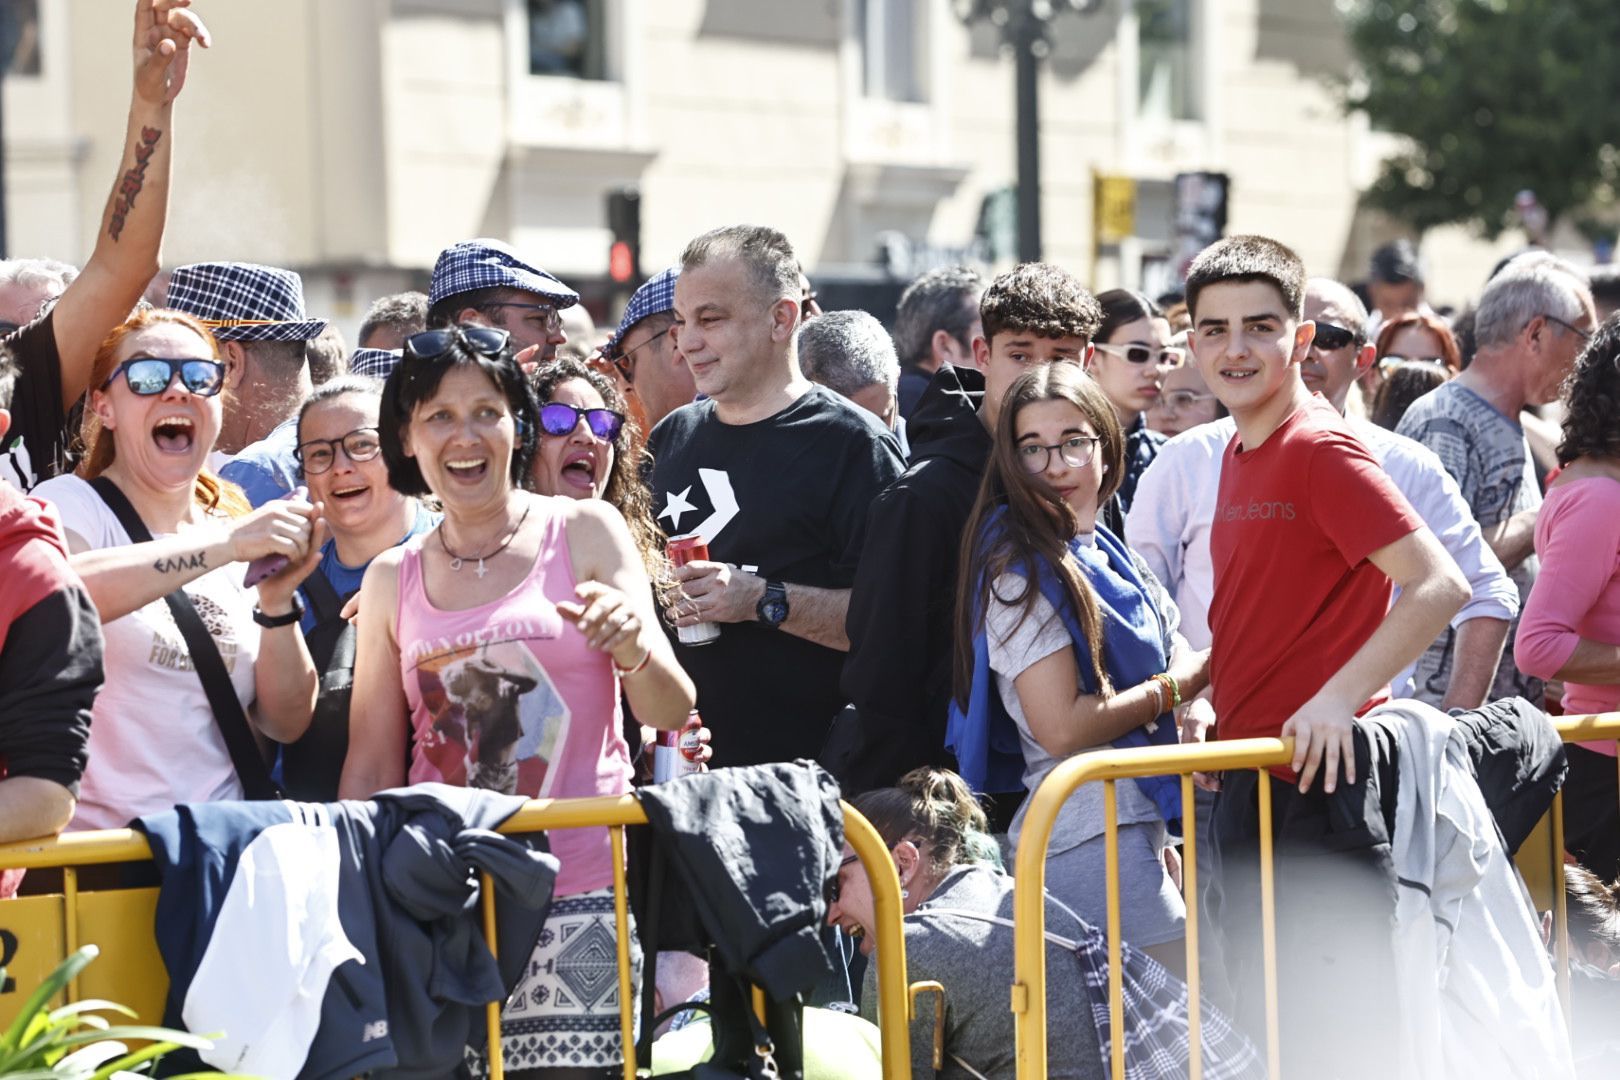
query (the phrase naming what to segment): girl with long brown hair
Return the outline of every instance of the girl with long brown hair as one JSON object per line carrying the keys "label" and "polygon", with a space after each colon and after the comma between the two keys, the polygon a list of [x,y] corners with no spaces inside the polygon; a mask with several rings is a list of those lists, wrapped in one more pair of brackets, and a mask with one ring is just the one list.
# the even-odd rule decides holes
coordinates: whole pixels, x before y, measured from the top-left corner
{"label": "girl with long brown hair", "polygon": [[[1123,437],[1112,404],[1076,364],[1057,363],[1029,370],[1008,390],[996,425],[990,463],[966,532],[958,601],[956,690],[947,738],[967,779],[979,790],[1008,790],[1016,782],[1033,792],[1060,760],[1094,748],[1176,743],[1175,709],[1207,685],[1208,652],[1192,652],[1178,636],[1175,604],[1139,558],[1097,520],[1099,509],[1117,489],[1124,467]],[[1120,877],[1125,937],[1178,971],[1185,907],[1163,861],[1168,831],[1182,816],[1177,783],[1161,776],[1119,786]],[[1048,850],[1047,881],[1052,894],[1097,925],[1106,921],[1102,792],[1090,784],[1073,795],[1061,812]],[[1024,817],[1022,808],[1009,830],[1016,846]]]}
{"label": "girl with long brown hair", "polygon": [[[286,743],[299,737],[308,725],[315,697],[316,676],[297,625],[296,586],[317,563],[323,530],[319,508],[300,498],[278,501],[251,512],[241,492],[204,468],[221,424],[224,372],[213,335],[198,321],[176,311],[138,312],[109,335],[93,360],[83,434],[86,454],[78,472],[39,484],[33,494],[57,504],[75,567],[104,622],[106,683],[94,706],[89,757],[73,828],[111,828],[182,802],[241,798],[269,780],[257,761],[245,775],[221,725]],[[239,707],[217,720],[200,662],[164,597],[180,590],[199,618],[223,667]],[[283,568],[258,584],[256,605],[241,564],[267,556],[284,557]],[[114,503],[122,499],[153,539],[136,543]]]}

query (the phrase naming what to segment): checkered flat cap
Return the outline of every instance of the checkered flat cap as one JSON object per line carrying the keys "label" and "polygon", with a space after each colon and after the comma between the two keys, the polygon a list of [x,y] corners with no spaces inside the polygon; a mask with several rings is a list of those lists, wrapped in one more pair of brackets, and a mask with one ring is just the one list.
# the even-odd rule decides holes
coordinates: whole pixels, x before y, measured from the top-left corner
{"label": "checkered flat cap", "polygon": [[545,297],[560,309],[569,307],[578,302],[578,294],[550,273],[528,262],[507,244],[495,239],[475,239],[452,245],[441,252],[433,270],[429,293],[429,305],[436,305],[442,300],[465,292],[497,287],[524,290]]}
{"label": "checkered flat cap", "polygon": [[632,296],[614,333],[607,343],[608,350],[617,349],[626,334],[644,319],[650,316],[673,310],[675,287],[680,271],[680,266],[674,266],[659,272],[639,287]]}
{"label": "checkered flat cap", "polygon": [[219,341],[306,341],[320,336],[328,320],[307,318],[301,278],[297,273],[280,268],[240,262],[209,262],[178,267],[171,275],[166,303],[168,307],[189,314],[206,324]]}
{"label": "checkered flat cap", "polygon": [[370,348],[360,348],[355,350],[350,359],[349,367],[350,374],[386,380],[401,360],[403,350],[386,350]]}

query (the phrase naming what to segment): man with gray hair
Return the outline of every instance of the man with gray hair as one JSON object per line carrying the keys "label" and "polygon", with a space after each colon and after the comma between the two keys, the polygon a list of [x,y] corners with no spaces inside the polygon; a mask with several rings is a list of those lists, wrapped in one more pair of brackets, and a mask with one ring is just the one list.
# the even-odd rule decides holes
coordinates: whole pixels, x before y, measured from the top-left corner
{"label": "man with gray hair", "polygon": [[901,295],[896,314],[894,341],[902,368],[898,392],[900,414],[908,420],[912,417],[934,373],[946,365],[973,367],[972,341],[983,334],[978,310],[984,282],[976,271],[963,265],[933,269],[914,280]]}
{"label": "man with gray hair", "polygon": [[[1564,379],[1588,339],[1596,321],[1593,299],[1584,276],[1569,263],[1545,253],[1530,253],[1515,259],[1486,286],[1475,319],[1476,354],[1471,365],[1454,379],[1413,403],[1396,430],[1434,450],[1457,482],[1491,549],[1509,572],[1523,601],[1527,599],[1539,567],[1533,549],[1534,528],[1543,497],[1519,415],[1525,407],[1556,401]],[[1519,672],[1512,661],[1517,618],[1509,631],[1490,699],[1520,695],[1540,707],[1545,696],[1542,681]],[[1455,635],[1448,634],[1420,658],[1414,677],[1418,687],[1444,688],[1451,680]]]}
{"label": "man with gray hair", "polygon": [[73,265],[46,258],[20,258],[0,261],[0,334],[8,334],[31,322],[41,314],[48,302],[57,299],[78,276],[78,269]]}
{"label": "man with gray hair", "polygon": [[892,340],[881,323],[868,312],[857,310],[832,311],[803,324],[798,334],[799,362],[806,376],[870,412],[895,434],[905,451],[904,422],[896,406],[900,369]]}
{"label": "man with gray hair", "polygon": [[674,340],[703,399],[675,409],[654,429],[649,439],[656,518],[670,537],[696,535],[706,543],[708,558],[688,562],[676,570],[682,593],[671,606],[672,620],[688,641],[699,624],[718,629],[717,638],[677,646],[677,656],[698,687],[705,721],[714,731],[715,765],[755,764],[818,757],[834,718],[847,702],[838,681],[848,643],[844,625],[868,507],[878,492],[903,471],[896,440],[871,415],[803,377],[795,347],[803,300],[797,258],[784,235],[766,227],[736,226],[707,232],[687,245],[674,287]]}
{"label": "man with gray hair", "polygon": [[374,301],[367,310],[357,336],[357,349],[393,351],[402,349],[405,339],[427,328],[428,296],[420,291],[408,291],[381,297]]}

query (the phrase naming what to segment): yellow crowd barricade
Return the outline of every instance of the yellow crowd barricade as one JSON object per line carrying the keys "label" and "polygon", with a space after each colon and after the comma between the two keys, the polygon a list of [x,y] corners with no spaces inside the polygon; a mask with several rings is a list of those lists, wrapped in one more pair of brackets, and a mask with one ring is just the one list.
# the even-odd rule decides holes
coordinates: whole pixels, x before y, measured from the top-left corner
{"label": "yellow crowd barricade", "polygon": [[[28,995],[63,959],[84,944],[96,943],[102,955],[67,987],[68,1002],[94,998],[116,1001],[135,1010],[144,1024],[161,1022],[168,979],[152,933],[158,888],[79,888],[83,867],[149,861],[152,853],[143,835],[126,829],[79,833],[0,846],[0,867],[32,870],[59,868],[64,876],[61,893],[21,897],[0,903],[0,967],[6,968],[6,982],[0,989],[0,1025],[9,1024]],[[843,803],[845,838],[859,857],[871,883],[877,924],[878,1006],[883,1076],[907,1080],[911,1077],[909,1031],[912,1004],[908,999],[899,879],[887,848],[871,824],[847,803]],[[502,833],[526,833],[585,827],[609,827],[613,852],[617,959],[625,1080],[635,1080],[633,1024],[638,1001],[632,991],[624,828],[647,823],[644,811],[633,795],[531,801],[500,828]],[[504,1076],[499,1033],[501,1002],[490,1002],[485,1015],[489,1030],[489,1075],[495,1080]],[[492,951],[497,950],[493,886],[486,872],[482,890],[484,932]],[[763,1010],[763,994],[755,987],[755,1007]]]}
{"label": "yellow crowd barricade", "polygon": [[[1246,739],[1227,742],[1092,752],[1069,758],[1054,769],[1030,798],[1015,862],[1015,980],[1011,988],[1011,1006],[1015,1016],[1017,1075],[1020,1080],[1046,1080],[1047,1071],[1046,956],[1044,895],[1046,854],[1059,809],[1080,785],[1096,780],[1104,783],[1111,1076],[1123,1080],[1125,1073],[1116,782],[1149,776],[1180,775],[1184,807],[1194,803],[1193,774],[1242,769],[1264,769],[1292,762],[1293,739]],[[1539,906],[1548,904],[1554,915],[1555,968],[1566,1017],[1570,1016],[1568,923],[1564,889],[1562,797],[1560,792],[1537,834],[1518,852],[1517,863]],[[1257,785],[1262,940],[1266,1029],[1264,1049],[1270,1078],[1280,1080],[1280,1038],[1277,1003],[1275,882],[1272,855],[1272,813],[1270,784]],[[1187,897],[1186,936],[1190,1053],[1189,1080],[1202,1078],[1197,845],[1195,814],[1184,813],[1184,890]],[[1620,751],[1620,712],[1593,716],[1553,717],[1563,742],[1614,741]]]}

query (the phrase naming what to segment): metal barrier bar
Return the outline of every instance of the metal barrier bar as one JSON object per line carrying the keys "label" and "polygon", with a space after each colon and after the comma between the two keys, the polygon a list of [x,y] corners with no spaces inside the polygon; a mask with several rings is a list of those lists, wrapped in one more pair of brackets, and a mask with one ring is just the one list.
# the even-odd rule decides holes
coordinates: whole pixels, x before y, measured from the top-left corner
{"label": "metal barrier bar", "polygon": [[1261,769],[1258,776],[1257,792],[1260,865],[1262,941],[1268,1073],[1271,1080],[1280,1080],[1280,1024],[1278,1016],[1278,998],[1275,935],[1275,888],[1273,836],[1272,792],[1269,773]]}
{"label": "metal barrier bar", "polygon": [[[847,803],[842,803],[846,839],[861,861],[870,881],[878,927],[875,956],[878,967],[878,1006],[883,1076],[888,1080],[911,1080],[908,998],[902,919],[903,913],[898,876],[887,847],[871,824]],[[500,827],[502,833],[528,833],[570,828],[609,827],[613,846],[615,902],[621,1000],[621,1037],[625,1040],[625,1077],[634,1080],[633,1001],[630,988],[628,908],[624,863],[624,826],[647,824],[645,813],[633,795],[556,800],[531,800]],[[152,852],[143,834],[127,829],[77,833],[0,845],[0,867],[24,869],[64,868],[64,940],[70,954],[79,941],[79,892],[75,866],[150,861]],[[485,1008],[490,1037],[490,1074],[493,1080],[501,1080],[503,1069],[499,1031],[501,1002],[492,1002]],[[482,877],[481,918],[492,950],[496,948],[495,895],[487,874]]]}
{"label": "metal barrier bar", "polygon": [[[504,1003],[497,999],[486,1004],[486,1022],[488,1075],[491,1080],[504,1080],[504,1050],[501,1039],[501,1011]],[[492,954],[499,956],[494,883],[489,872],[483,870],[480,874],[481,904],[486,943]]]}
{"label": "metal barrier bar", "polygon": [[1184,774],[1181,778],[1183,841],[1183,888],[1187,912],[1185,928],[1186,960],[1186,981],[1188,989],[1189,1044],[1189,1080],[1202,1080],[1202,1008],[1200,982],[1199,933],[1199,904],[1196,827],[1196,793],[1192,774]]}
{"label": "metal barrier bar", "polygon": [[[1105,831],[1106,915],[1108,936],[1107,945],[1110,971],[1122,970],[1122,917],[1119,884],[1119,849],[1117,829],[1117,792],[1114,779],[1103,780],[1104,790]],[[1112,1080],[1126,1080],[1123,992],[1122,981],[1111,979],[1109,983],[1111,1070]]]}

